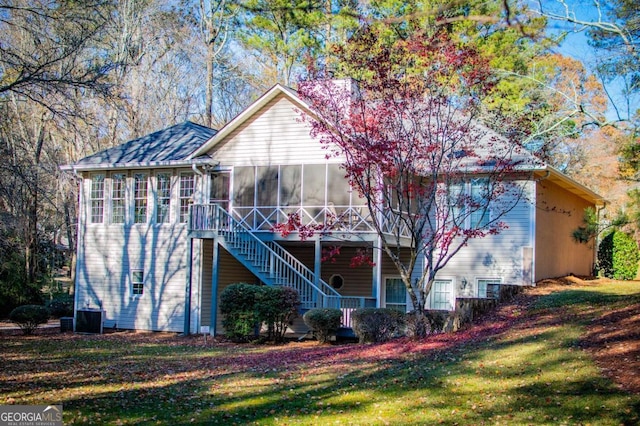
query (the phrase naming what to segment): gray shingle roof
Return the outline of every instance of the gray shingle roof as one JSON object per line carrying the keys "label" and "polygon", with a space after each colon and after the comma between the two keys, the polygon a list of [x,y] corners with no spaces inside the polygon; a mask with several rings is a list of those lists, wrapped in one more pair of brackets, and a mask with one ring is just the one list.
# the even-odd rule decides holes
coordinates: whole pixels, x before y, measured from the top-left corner
{"label": "gray shingle roof", "polygon": [[119,167],[139,165],[169,164],[186,160],[191,154],[218,132],[216,130],[187,121],[127,142],[118,146],[104,150],[84,158],[75,163],[72,167],[76,169],[85,169],[111,167]]}

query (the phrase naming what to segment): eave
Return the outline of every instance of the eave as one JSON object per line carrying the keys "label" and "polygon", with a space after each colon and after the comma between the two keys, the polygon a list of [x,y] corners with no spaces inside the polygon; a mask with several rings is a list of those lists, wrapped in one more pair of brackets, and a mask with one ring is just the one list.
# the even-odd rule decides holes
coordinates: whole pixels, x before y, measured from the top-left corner
{"label": "eave", "polygon": [[183,160],[144,162],[110,163],[104,163],[92,165],[64,165],[59,167],[63,171],[71,171],[75,172],[96,171],[130,169],[146,169],[167,168],[188,167],[205,165],[214,166],[218,165],[218,162],[207,156],[198,158]]}
{"label": "eave", "polygon": [[553,167],[548,165],[544,166],[546,167],[534,171],[534,175],[537,179],[544,180],[548,180],[576,195],[592,203],[598,207],[604,207],[608,203],[606,199],[582,184],[569,177]]}

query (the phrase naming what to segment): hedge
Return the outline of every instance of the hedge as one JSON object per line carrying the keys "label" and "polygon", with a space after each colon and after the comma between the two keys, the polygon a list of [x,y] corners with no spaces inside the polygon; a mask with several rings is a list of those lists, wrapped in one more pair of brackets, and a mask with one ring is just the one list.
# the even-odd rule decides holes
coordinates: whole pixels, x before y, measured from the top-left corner
{"label": "hedge", "polygon": [[367,343],[384,342],[389,340],[393,337],[401,334],[404,327],[404,313],[397,310],[386,308],[363,308],[353,311],[351,318],[353,331],[359,339],[359,343]]}
{"label": "hedge", "polygon": [[640,254],[636,241],[632,237],[621,231],[614,230],[605,236],[601,242],[598,251],[598,265],[600,270],[606,277],[621,280],[633,280],[636,276]]}

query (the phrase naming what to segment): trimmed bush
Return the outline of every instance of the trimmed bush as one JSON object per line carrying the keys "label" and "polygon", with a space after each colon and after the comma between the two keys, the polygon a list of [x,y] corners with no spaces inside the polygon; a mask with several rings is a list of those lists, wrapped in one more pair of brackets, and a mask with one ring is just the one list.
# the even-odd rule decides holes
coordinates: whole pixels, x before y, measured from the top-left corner
{"label": "trimmed bush", "polygon": [[294,289],[290,287],[273,287],[261,286],[256,294],[255,307],[259,321],[267,324],[267,339],[279,343],[284,342],[284,336],[288,327],[298,315],[298,310],[300,303],[299,293]]}
{"label": "trimmed bush", "polygon": [[256,336],[260,323],[258,313],[256,310],[256,302],[257,294],[261,286],[244,283],[238,283],[230,285],[224,289],[220,296],[220,310],[223,317],[222,323],[225,329],[225,335],[233,341],[238,342],[246,341],[252,336]]}
{"label": "trimmed bush", "polygon": [[252,337],[257,338],[262,324],[266,323],[268,335],[266,340],[272,340],[279,343],[283,341],[288,326],[298,314],[298,308],[300,303],[299,294],[295,289],[288,287],[272,287],[242,283],[236,283],[225,288],[220,297],[220,309],[223,316],[223,324],[226,336],[236,342],[246,342]]}
{"label": "trimmed bush", "polygon": [[393,309],[385,308],[362,308],[354,311],[351,316],[353,331],[359,339],[359,343],[367,343],[384,342],[389,340],[393,337],[399,335],[404,325],[404,313]]}
{"label": "trimmed bush", "polygon": [[632,237],[621,231],[612,231],[603,238],[598,249],[598,264],[601,271],[606,277],[621,280],[631,280],[635,278],[637,272],[640,255],[636,241]]}
{"label": "trimmed bush", "polygon": [[47,301],[46,306],[49,310],[51,317],[57,318],[69,316],[73,316],[74,306],[74,296],[64,293],[54,295],[51,300]]}
{"label": "trimmed bush", "polygon": [[406,336],[412,339],[418,339],[423,338],[431,334],[431,322],[429,318],[423,313],[418,311],[413,311],[405,314],[405,332]]}
{"label": "trimmed bush", "polygon": [[340,309],[330,308],[315,308],[308,311],[303,315],[303,319],[306,325],[312,330],[315,337],[319,343],[326,343],[330,337],[341,325],[342,313]]}
{"label": "trimmed bush", "polygon": [[11,311],[9,318],[11,321],[17,324],[25,335],[30,335],[37,329],[38,325],[46,323],[49,318],[49,311],[46,307],[39,305],[22,305]]}

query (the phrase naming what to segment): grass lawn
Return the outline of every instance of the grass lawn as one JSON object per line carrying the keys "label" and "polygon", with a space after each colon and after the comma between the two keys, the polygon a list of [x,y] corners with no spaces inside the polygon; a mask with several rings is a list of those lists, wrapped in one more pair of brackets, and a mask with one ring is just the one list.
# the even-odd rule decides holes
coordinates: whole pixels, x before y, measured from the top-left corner
{"label": "grass lawn", "polygon": [[609,282],[605,284],[573,285],[544,296],[522,296],[475,326],[452,335],[440,335],[418,342],[399,340],[384,344],[364,346],[353,344],[319,346],[315,342],[293,343],[282,346],[235,345],[210,341],[205,345],[201,336],[185,338],[164,333],[118,333],[94,336],[42,332],[33,336],[0,336],[0,404],[64,404],[64,424],[313,424],[400,425],[415,424],[480,425],[484,424],[613,425],[640,423],[640,394],[626,392],[602,375],[584,341],[591,323],[609,312],[640,302],[640,283]]}

